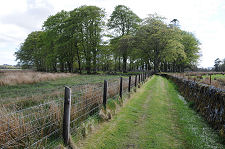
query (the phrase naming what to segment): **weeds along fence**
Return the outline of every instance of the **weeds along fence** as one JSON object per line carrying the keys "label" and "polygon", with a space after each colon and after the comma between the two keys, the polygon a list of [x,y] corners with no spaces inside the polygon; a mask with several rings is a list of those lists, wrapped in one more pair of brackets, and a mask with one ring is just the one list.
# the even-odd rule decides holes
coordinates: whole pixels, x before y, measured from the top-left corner
{"label": "weeds along fence", "polygon": [[163,76],[171,80],[177,85],[180,92],[190,103],[191,107],[192,107],[205,118],[205,119],[214,129],[218,131],[221,136],[225,139],[225,90],[213,87],[213,86],[208,85],[200,83],[180,77],[168,74],[161,74],[161,76]]}
{"label": "weeds along fence", "polygon": [[147,79],[151,74],[149,73],[145,73],[134,76],[129,76],[129,78],[122,77],[118,79],[105,80],[104,83],[79,85],[80,86],[65,87],[65,91],[64,98],[60,98],[42,104],[17,111],[12,112],[4,108],[0,108],[0,148],[6,149],[17,148],[52,148],[59,143],[62,142],[67,145],[69,140],[69,135],[72,134],[73,135],[77,133],[82,130],[84,122],[88,120],[90,116],[91,117],[98,115],[101,108],[106,108],[108,99],[112,98],[116,98],[121,99],[122,95],[129,92]]}

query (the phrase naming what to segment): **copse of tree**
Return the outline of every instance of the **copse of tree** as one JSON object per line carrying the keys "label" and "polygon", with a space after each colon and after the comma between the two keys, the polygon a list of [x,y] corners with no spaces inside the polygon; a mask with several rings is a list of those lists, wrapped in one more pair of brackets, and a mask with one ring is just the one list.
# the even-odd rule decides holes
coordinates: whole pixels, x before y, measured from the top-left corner
{"label": "copse of tree", "polygon": [[[152,15],[142,20],[132,11],[127,7],[123,5],[118,5],[112,13],[106,24],[105,20],[105,11],[99,7],[93,6],[82,6],[71,11],[62,11],[48,18],[43,25],[42,31],[36,31],[29,34],[24,43],[21,44],[20,48],[15,54],[19,63],[24,68],[34,67],[39,71],[58,72],[81,72],[84,70],[88,73],[95,73],[100,70],[105,71],[122,71],[124,72],[138,70],[149,70],[154,69],[155,72],[162,71],[184,71],[185,68],[190,68],[196,65],[199,55],[199,42],[192,33],[181,30],[176,23],[172,24],[165,23],[165,18],[161,17],[156,14]],[[110,41],[104,41],[103,39],[104,31],[107,26],[110,31]]]}
{"label": "copse of tree", "polygon": [[78,68],[81,73],[81,64],[83,64],[86,69],[87,73],[91,73],[91,67],[94,72],[96,71],[96,60],[98,52],[98,49],[101,45],[101,32],[103,23],[103,18],[105,13],[102,9],[95,6],[82,6],[77,8],[70,12],[62,11],[53,16],[50,16],[44,23],[43,27],[43,31],[36,32],[32,32],[21,46],[19,51],[16,52],[17,60],[20,60],[21,65],[32,65],[36,67],[38,71],[57,71],[58,66],[60,67],[60,71],[63,72],[65,71],[74,72],[74,68],[78,63]]}

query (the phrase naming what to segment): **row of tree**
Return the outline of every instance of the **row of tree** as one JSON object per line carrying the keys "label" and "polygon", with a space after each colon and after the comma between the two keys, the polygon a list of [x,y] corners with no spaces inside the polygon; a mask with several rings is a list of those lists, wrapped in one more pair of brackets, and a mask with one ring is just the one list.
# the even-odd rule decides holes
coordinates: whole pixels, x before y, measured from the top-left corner
{"label": "row of tree", "polygon": [[175,72],[184,71],[185,68],[191,68],[196,65],[199,57],[199,42],[192,33],[181,30],[177,25],[178,21],[175,19],[169,23],[166,23],[166,19],[155,14],[141,20],[136,14],[127,7],[123,5],[116,6],[109,19],[106,21],[104,9],[94,6],[82,6],[71,11],[62,11],[48,18],[44,23],[42,31],[35,31],[29,34],[24,43],[22,43],[19,49],[15,54],[20,65],[25,68],[35,67],[38,71],[63,72],[82,72],[84,69],[88,73],[94,73],[97,71],[120,71],[149,70],[154,69],[154,71],[171,71]]}
{"label": "row of tree", "polygon": [[220,72],[221,71],[225,72],[225,58],[222,60],[221,61],[218,57],[215,61],[214,67],[214,71]]}

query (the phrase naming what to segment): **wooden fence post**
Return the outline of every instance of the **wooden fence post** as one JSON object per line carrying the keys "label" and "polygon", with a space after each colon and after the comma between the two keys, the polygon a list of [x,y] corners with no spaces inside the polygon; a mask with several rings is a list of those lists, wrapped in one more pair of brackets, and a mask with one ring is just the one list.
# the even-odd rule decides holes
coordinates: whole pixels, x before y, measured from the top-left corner
{"label": "wooden fence post", "polygon": [[104,80],[104,84],[103,93],[103,105],[106,110],[107,97],[107,88],[108,84],[106,80]]}
{"label": "wooden fence post", "polygon": [[129,77],[128,90],[129,93],[131,89],[131,76],[129,76]]}
{"label": "wooden fence post", "polygon": [[71,101],[71,89],[69,87],[65,87],[64,103],[64,108],[63,123],[63,136],[64,144],[67,145],[69,144],[70,127],[70,117]]}
{"label": "wooden fence post", "polygon": [[119,95],[122,100],[122,95],[123,87],[122,89],[123,85],[123,78],[121,76],[120,81],[120,94]]}

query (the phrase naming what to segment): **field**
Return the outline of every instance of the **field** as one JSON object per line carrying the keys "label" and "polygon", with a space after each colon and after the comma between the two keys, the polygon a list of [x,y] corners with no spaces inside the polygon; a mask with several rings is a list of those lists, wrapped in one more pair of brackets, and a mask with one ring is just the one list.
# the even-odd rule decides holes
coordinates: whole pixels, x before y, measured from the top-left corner
{"label": "field", "polygon": [[[209,72],[210,73],[202,72],[204,73],[198,72],[194,72],[192,73],[183,73],[173,74],[174,76],[178,76],[184,78],[202,83],[210,85],[217,87],[215,88],[225,89],[225,73],[221,72],[217,73]],[[211,77],[211,83],[210,80],[210,75]]]}
{"label": "field", "polygon": [[[86,75],[68,74],[64,73],[54,74],[49,73],[27,72],[22,72],[18,71],[14,72],[6,72],[7,76],[5,78],[2,74],[0,81],[8,82],[4,80],[10,80],[7,85],[0,85],[0,101],[3,106],[12,108],[16,108],[16,110],[27,107],[45,102],[54,99],[61,97],[64,93],[64,86],[68,86],[74,88],[77,86],[84,84],[90,84],[103,83],[103,80],[108,79],[118,78],[118,76],[110,75],[112,76],[104,75]],[[10,83],[14,80],[19,80],[20,83],[16,83],[17,85]]]}

